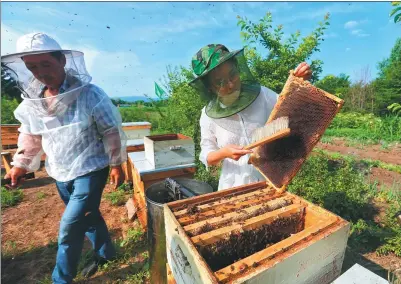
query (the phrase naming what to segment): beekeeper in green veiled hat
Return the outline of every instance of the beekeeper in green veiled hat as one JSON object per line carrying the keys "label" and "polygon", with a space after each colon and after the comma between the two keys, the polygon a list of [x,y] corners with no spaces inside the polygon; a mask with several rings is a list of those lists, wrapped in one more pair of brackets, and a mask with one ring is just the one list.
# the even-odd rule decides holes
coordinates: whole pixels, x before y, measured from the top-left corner
{"label": "beekeeper in green veiled hat", "polygon": [[[252,75],[247,65],[243,49],[230,52],[223,44],[209,44],[198,51],[192,59],[192,69],[197,77],[189,84],[198,91],[198,93],[208,101],[207,105],[203,108],[200,120],[201,134],[201,148],[200,159],[206,166],[215,165],[223,161],[222,169],[218,189],[220,190],[264,180],[262,176],[253,166],[248,164],[249,154],[253,152],[242,148],[250,143],[250,139],[253,131],[265,124],[278,98],[278,94],[266,87],[260,85]],[[312,74],[310,67],[307,63],[303,62],[294,70],[294,75],[308,80]]]}

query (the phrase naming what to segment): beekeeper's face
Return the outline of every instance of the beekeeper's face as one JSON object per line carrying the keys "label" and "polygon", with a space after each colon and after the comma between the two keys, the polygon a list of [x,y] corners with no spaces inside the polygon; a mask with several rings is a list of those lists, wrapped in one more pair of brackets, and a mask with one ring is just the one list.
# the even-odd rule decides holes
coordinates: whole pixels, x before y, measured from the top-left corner
{"label": "beekeeper's face", "polygon": [[218,66],[210,72],[209,77],[209,81],[212,87],[212,90],[220,96],[228,95],[234,92],[239,90],[241,88],[240,75],[237,67],[235,63],[231,60],[230,60]]}
{"label": "beekeeper's face", "polygon": [[28,70],[31,71],[35,78],[44,84],[49,87],[55,88],[59,88],[63,82],[65,77],[65,72],[64,67],[66,63],[65,55],[61,54],[59,56],[55,56],[49,53],[44,53],[42,54],[28,55],[23,57],[23,60]]}

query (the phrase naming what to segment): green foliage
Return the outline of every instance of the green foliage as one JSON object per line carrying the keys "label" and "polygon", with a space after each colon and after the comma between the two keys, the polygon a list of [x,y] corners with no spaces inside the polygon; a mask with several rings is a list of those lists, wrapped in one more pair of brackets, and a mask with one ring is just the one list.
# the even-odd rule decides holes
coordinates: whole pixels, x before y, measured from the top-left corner
{"label": "green foliage", "polygon": [[[126,122],[149,121],[152,125],[152,130],[154,129],[158,129],[159,127],[159,123],[164,119],[162,119],[159,111],[152,106],[134,105],[133,105],[129,107],[119,108],[120,113],[122,117],[122,122]],[[164,107],[159,109],[164,113],[166,111],[166,107]]]}
{"label": "green foliage", "polygon": [[[371,83],[369,81],[368,75],[366,74],[366,77],[360,79],[352,84],[345,94],[344,93],[343,98],[346,103],[344,104],[343,111],[350,111],[366,113],[367,112],[374,112],[375,106],[375,96],[374,85]],[[369,71],[365,70],[366,73]]]}
{"label": "green foliage", "polygon": [[124,205],[127,200],[126,193],[124,190],[118,189],[111,192],[104,194],[104,198],[109,201],[110,201],[112,205],[119,206]]}
{"label": "green foliage", "polygon": [[11,77],[9,74],[11,73],[6,70],[11,70],[6,65],[2,63],[1,66],[1,95],[2,99],[4,97],[10,100],[15,99],[19,102],[23,101],[22,100],[21,95],[21,91],[17,88],[17,84],[14,77]]}
{"label": "green foliage", "polygon": [[22,201],[23,197],[23,192],[21,189],[9,190],[4,187],[1,187],[1,206],[4,208],[11,207],[16,205]]}
{"label": "green foliage", "polygon": [[125,247],[129,246],[131,247],[138,246],[142,245],[146,243],[146,236],[142,230],[138,227],[133,227],[135,228],[129,228],[127,232],[127,234],[124,240],[120,243],[120,247]]}
{"label": "green foliage", "polygon": [[15,118],[13,113],[16,108],[17,108],[19,104],[17,100],[15,99],[9,99],[6,97],[1,96],[1,124],[19,124],[19,121]]}
{"label": "green foliage", "polygon": [[37,195],[38,200],[40,200],[44,199],[47,195],[46,193],[42,192],[38,192]]}
{"label": "green foliage", "polygon": [[396,103],[401,103],[401,38],[398,38],[391,52],[390,57],[378,63],[379,74],[378,78],[374,81],[373,86],[374,86],[376,95],[375,100],[375,112],[379,114],[383,114],[388,112],[387,106]]}
{"label": "green foliage", "polygon": [[330,161],[324,156],[321,155],[317,156],[313,156],[306,161],[301,170],[289,186],[289,191],[305,198],[310,201],[335,213],[350,221],[356,221],[361,218],[367,218],[371,210],[368,205],[369,201],[369,189],[368,185],[364,183],[363,178],[360,173],[356,171],[352,163],[347,161]]}
{"label": "green foliage", "polygon": [[[246,54],[252,71],[261,84],[270,88],[280,94],[288,75],[289,70],[296,68],[298,64],[311,58],[314,53],[319,51],[319,45],[324,40],[323,35],[329,24],[329,13],[325,16],[323,21],[319,23],[317,28],[309,35],[300,40],[300,32],[293,33],[287,40],[283,41],[283,25],[279,25],[274,29],[272,23],[272,15],[269,11],[265,16],[256,23],[249,20],[245,17],[237,16],[238,20],[237,24],[241,29],[241,36],[248,49]],[[313,72],[312,82],[316,82],[321,71],[322,60],[312,60],[311,65]],[[257,42],[269,51],[266,58],[259,54],[254,46]]]}
{"label": "green foliage", "polygon": [[395,7],[390,13],[390,17],[393,17],[394,15],[394,23],[396,23],[401,22],[401,2],[397,1],[394,1],[391,3],[393,7]]}
{"label": "green foliage", "polygon": [[376,142],[381,141],[393,142],[394,141],[401,141],[401,117],[392,115],[382,116],[384,117],[378,117],[372,114],[364,114],[353,112],[349,112],[345,113],[338,113],[325,133],[325,136],[347,137],[359,140],[372,140]]}
{"label": "green foliage", "polygon": [[347,93],[350,87],[351,83],[348,75],[342,74],[338,75],[340,76],[328,75],[326,76],[320,80],[316,82],[315,86],[327,92],[340,97],[343,98]]}
{"label": "green foliage", "polygon": [[401,115],[401,104],[397,103],[394,103],[390,105],[386,108],[389,110],[393,113],[397,115]]}
{"label": "green foliage", "polygon": [[361,162],[357,162],[351,159],[345,159],[342,157],[330,157],[321,152],[319,155],[312,156],[306,161],[301,170],[294,179],[289,186],[290,191],[308,200],[333,212],[350,221],[351,225],[350,237],[348,243],[351,247],[356,249],[361,252],[376,250],[377,254],[384,255],[392,252],[399,256],[401,251],[401,244],[400,239],[401,233],[401,229],[397,223],[395,217],[401,210],[400,195],[392,196],[388,195],[386,201],[389,206],[385,214],[386,217],[379,223],[374,222],[374,217],[377,213],[375,208],[372,204],[375,199],[381,197],[380,191],[376,191],[376,185],[371,185],[366,183],[360,171],[361,166]]}
{"label": "green foliage", "polygon": [[115,99],[111,98],[112,103],[116,106],[121,105],[130,105],[133,103],[131,103],[119,98]]}
{"label": "green foliage", "polygon": [[357,160],[352,156],[344,155],[337,152],[331,152],[324,150],[315,148],[313,151],[324,155],[330,158],[337,159],[341,159],[345,160],[349,162],[355,163],[357,162],[362,163],[371,168],[372,167],[376,167],[399,173],[401,173],[401,166],[387,163],[378,160],[374,160],[366,159]]}

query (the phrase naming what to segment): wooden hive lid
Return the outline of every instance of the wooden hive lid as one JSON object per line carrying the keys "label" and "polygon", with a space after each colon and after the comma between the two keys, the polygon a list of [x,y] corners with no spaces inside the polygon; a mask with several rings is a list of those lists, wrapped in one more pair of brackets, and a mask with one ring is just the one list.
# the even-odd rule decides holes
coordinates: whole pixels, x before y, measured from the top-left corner
{"label": "wooden hive lid", "polygon": [[268,120],[268,122],[283,116],[289,117],[289,126],[292,132],[289,136],[255,148],[250,158],[249,163],[253,164],[266,179],[268,184],[280,192],[284,191],[300,169],[302,165],[322,136],[329,125],[341,108],[343,104],[343,100],[320,89],[314,86],[309,82],[293,75],[293,71],[290,71],[290,75]]}

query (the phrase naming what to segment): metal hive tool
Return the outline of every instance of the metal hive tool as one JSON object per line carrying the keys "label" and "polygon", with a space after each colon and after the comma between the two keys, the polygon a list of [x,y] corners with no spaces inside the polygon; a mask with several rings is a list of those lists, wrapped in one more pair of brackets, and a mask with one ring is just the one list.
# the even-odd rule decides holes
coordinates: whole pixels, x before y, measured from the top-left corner
{"label": "metal hive tool", "polygon": [[284,190],[287,185],[296,174],[335,116],[341,108],[344,101],[314,86],[309,82],[294,76],[291,70],[290,75],[270,116],[268,122],[284,116],[289,117],[289,128],[292,130],[290,136],[275,141],[255,148],[254,152],[251,156],[250,161],[276,188]]}

